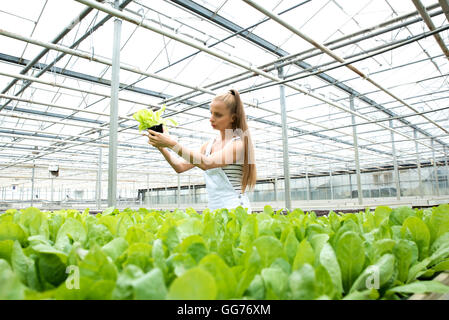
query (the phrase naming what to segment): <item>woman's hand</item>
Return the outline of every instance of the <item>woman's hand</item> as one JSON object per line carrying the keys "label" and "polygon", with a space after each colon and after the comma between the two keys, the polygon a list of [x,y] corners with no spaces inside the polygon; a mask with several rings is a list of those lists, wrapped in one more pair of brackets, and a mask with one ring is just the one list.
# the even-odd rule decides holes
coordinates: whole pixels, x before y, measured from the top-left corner
{"label": "woman's hand", "polygon": [[159,149],[166,147],[170,148],[174,147],[177,143],[178,142],[173,139],[172,139],[170,135],[166,134],[164,129],[164,133],[161,133],[151,130],[148,129],[148,136],[149,140],[148,143],[153,146]]}

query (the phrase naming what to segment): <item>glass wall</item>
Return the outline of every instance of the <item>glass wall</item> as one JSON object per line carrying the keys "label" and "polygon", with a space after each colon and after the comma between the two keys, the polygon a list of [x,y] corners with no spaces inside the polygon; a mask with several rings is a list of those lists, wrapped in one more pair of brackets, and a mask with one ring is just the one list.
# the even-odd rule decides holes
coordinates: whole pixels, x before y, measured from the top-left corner
{"label": "glass wall", "polygon": [[[290,183],[292,200],[320,200],[349,199],[358,197],[356,174],[336,174],[331,177],[327,176],[292,178]],[[441,166],[436,169],[432,167],[421,168],[421,184],[417,169],[401,169],[399,175],[400,193],[402,197],[414,196],[421,197],[449,195],[449,171],[447,167]],[[150,189],[149,193],[145,190],[136,190],[130,185],[118,189],[118,195],[117,206],[121,208],[128,207],[158,207],[166,205],[176,205],[178,200],[178,188]],[[391,169],[377,172],[365,172],[361,174],[361,179],[363,198],[381,198],[396,197],[397,192],[394,173]],[[79,187],[73,189],[65,185],[53,189],[53,203],[62,207],[79,204],[87,205],[91,208],[95,208],[95,187],[83,189]],[[262,202],[285,201],[284,180],[278,179],[257,184],[254,191],[248,193],[251,202]],[[207,195],[204,186],[185,185],[180,191],[180,202],[182,206],[190,205],[207,206]],[[31,189],[20,186],[0,188],[0,202],[4,203],[13,202],[21,202],[30,204]],[[34,190],[34,204],[51,202],[51,187],[41,187],[37,183]],[[103,185],[102,190],[103,208],[107,202],[107,186]]]}

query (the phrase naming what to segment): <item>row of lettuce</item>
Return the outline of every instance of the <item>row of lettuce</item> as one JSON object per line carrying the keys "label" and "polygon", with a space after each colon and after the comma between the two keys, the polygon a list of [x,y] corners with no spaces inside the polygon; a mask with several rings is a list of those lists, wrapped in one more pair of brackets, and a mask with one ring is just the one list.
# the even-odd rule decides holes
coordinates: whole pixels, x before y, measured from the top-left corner
{"label": "row of lettuce", "polygon": [[312,212],[305,213],[299,209],[283,214],[266,205],[263,213],[248,215],[244,209],[205,211],[200,215],[192,209],[168,211],[117,209],[112,208],[96,215],[69,209],[52,212],[44,212],[32,207],[22,210],[9,210],[0,215],[0,299],[405,299],[413,293],[435,292],[448,293],[448,287],[432,279],[439,273],[449,269],[449,205],[442,205],[429,209],[422,209],[377,207],[375,211],[344,214],[332,213],[318,217]]}

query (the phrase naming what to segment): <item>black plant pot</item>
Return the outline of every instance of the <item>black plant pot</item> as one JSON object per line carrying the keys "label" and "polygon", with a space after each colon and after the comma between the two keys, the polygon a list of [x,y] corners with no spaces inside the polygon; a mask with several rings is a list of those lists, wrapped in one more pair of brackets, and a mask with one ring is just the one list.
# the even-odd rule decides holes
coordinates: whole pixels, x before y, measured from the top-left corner
{"label": "black plant pot", "polygon": [[161,133],[163,133],[163,124],[160,124],[153,126],[147,129],[151,130]]}

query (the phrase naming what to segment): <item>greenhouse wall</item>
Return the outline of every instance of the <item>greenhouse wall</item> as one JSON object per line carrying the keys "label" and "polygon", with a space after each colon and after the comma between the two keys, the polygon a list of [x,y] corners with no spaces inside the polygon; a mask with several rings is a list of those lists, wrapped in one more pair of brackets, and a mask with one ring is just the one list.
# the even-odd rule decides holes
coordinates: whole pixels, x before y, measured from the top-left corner
{"label": "greenhouse wall", "polygon": [[[315,176],[296,178],[291,178],[291,200],[296,201],[319,200],[358,199],[356,174],[335,174],[331,176]],[[421,171],[421,189],[417,169],[403,169],[399,170],[400,182],[400,197],[419,197],[449,195],[449,176],[447,167],[440,167],[435,171],[434,167],[423,167]],[[150,192],[145,189],[137,189],[136,185],[126,184],[118,188],[117,207],[159,207],[178,204],[178,188],[174,186],[155,189],[149,188]],[[95,208],[96,194],[95,188],[82,189],[78,187],[74,190],[66,186],[53,188],[53,198],[52,199],[51,188],[36,185],[33,205],[45,204],[57,206],[80,205]],[[392,198],[397,197],[397,193],[393,170],[361,173],[362,197],[366,199],[375,198]],[[260,202],[285,201],[284,180],[279,179],[258,183],[253,191],[248,193],[251,202]],[[179,205],[186,205],[207,206],[207,194],[204,185],[197,186],[193,185],[180,185]],[[0,200],[3,204],[18,202],[26,206],[30,205],[31,189],[18,186],[14,188],[0,188]],[[102,188],[102,206],[106,206],[107,190]]]}

